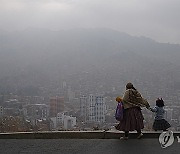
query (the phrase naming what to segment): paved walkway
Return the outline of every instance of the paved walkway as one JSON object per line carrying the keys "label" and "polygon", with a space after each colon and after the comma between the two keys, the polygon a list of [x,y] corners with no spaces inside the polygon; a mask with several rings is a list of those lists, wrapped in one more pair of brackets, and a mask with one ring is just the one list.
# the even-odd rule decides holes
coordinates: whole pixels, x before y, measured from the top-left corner
{"label": "paved walkway", "polygon": [[126,141],[124,141],[117,139],[0,139],[0,154],[179,154],[180,152],[180,143],[178,143],[176,139],[173,144],[165,149],[161,149],[158,139],[140,139],[142,140],[134,139],[130,139]]}

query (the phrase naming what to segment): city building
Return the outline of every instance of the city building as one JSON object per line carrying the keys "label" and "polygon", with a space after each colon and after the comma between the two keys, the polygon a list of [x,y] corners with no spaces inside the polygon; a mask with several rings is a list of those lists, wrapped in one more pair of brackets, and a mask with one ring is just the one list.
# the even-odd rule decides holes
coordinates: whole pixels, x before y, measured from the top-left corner
{"label": "city building", "polygon": [[83,95],[84,96],[80,97],[80,117],[81,117],[83,122],[86,122],[88,119],[88,112],[89,106],[88,101],[88,97]]}
{"label": "city building", "polygon": [[87,99],[86,96],[82,96],[80,99],[80,108],[81,114],[84,118],[86,121],[93,122],[101,122],[99,123],[105,122],[105,115],[106,111],[105,98],[102,96],[89,95],[89,96]]}
{"label": "city building", "polygon": [[70,86],[69,86],[67,90],[67,92],[68,100],[71,101],[74,99],[75,99],[75,92],[73,91],[72,90]]}
{"label": "city building", "polygon": [[66,130],[70,129],[74,129],[73,128],[76,124],[76,117],[68,116],[64,116],[63,125],[64,129]]}
{"label": "city building", "polygon": [[90,100],[89,98],[90,104],[90,115],[94,115],[91,117],[95,119],[91,119],[89,116],[90,120],[90,121],[101,122],[105,122],[105,117],[106,109],[105,100],[103,96],[94,96],[90,95]]}
{"label": "city building", "polygon": [[66,81],[63,81],[62,86],[63,90],[64,89],[68,86],[67,85]]}
{"label": "city building", "polygon": [[53,97],[51,98],[50,99],[50,106],[49,104],[50,108],[50,117],[56,117],[59,112],[63,112],[64,110],[64,97]]}
{"label": "city building", "polygon": [[76,117],[68,116],[63,113],[58,113],[56,117],[52,117],[51,119],[52,123],[52,129],[55,130],[63,130],[61,129],[65,130],[69,130],[73,129],[76,124]]}
{"label": "city building", "polygon": [[44,104],[29,104],[27,105],[23,108],[23,111],[26,118],[31,119],[45,119],[49,117],[49,109],[48,105]]}
{"label": "city building", "polygon": [[0,108],[0,117],[4,115],[4,109],[1,105]]}
{"label": "city building", "polygon": [[3,114],[7,116],[22,116],[23,114],[23,107],[25,103],[24,102],[20,102],[16,99],[10,99],[6,101],[5,101],[3,105]]}
{"label": "city building", "polygon": [[64,113],[60,112],[62,113],[58,113],[56,117],[51,117],[52,124],[52,128],[55,130],[62,129],[63,127],[64,117],[65,117]]}

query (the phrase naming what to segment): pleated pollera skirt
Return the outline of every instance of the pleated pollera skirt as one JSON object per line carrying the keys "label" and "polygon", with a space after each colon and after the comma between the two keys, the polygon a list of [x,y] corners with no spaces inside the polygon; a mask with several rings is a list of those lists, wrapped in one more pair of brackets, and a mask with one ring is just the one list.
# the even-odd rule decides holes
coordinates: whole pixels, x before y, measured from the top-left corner
{"label": "pleated pollera skirt", "polygon": [[144,125],[143,120],[144,120],[140,107],[134,107],[130,108],[124,110],[123,118],[117,126],[115,126],[116,129],[120,131],[132,131],[136,130],[138,131],[144,128]]}
{"label": "pleated pollera skirt", "polygon": [[155,131],[158,130],[165,130],[171,127],[171,125],[164,119],[160,119],[162,120],[155,120],[153,124],[153,128]]}

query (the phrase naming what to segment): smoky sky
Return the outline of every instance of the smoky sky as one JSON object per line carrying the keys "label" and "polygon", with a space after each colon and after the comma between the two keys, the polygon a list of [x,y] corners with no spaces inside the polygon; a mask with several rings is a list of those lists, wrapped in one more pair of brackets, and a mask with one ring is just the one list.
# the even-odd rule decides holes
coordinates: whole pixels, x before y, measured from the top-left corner
{"label": "smoky sky", "polygon": [[46,29],[57,30],[77,28],[108,28],[117,30],[121,32],[125,32],[131,35],[140,36],[145,36],[153,39],[160,42],[180,43],[180,22],[179,18],[180,10],[180,1],[178,0],[111,0],[0,0],[0,30],[6,31],[23,30],[30,28],[41,28]]}

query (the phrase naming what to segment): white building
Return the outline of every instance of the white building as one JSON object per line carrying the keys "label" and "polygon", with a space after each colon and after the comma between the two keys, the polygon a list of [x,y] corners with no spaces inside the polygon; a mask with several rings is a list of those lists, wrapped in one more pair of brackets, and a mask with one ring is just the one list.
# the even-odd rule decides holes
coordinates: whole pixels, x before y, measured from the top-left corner
{"label": "white building", "polygon": [[56,117],[54,117],[50,118],[52,122],[53,123],[52,128],[55,129],[63,128],[64,118],[65,117],[64,113],[58,113]]}
{"label": "white building", "polygon": [[67,84],[64,80],[62,85],[63,89],[65,89],[67,86]]}
{"label": "white building", "polygon": [[58,113],[57,116],[57,124],[62,126],[63,125],[64,117],[65,117],[64,113]]}
{"label": "white building", "polygon": [[95,122],[95,103],[96,105],[95,100],[95,96],[91,95],[90,94],[88,102],[89,106],[89,121]]}
{"label": "white building", "polygon": [[70,86],[69,85],[67,92],[68,97],[69,101],[73,101],[71,100],[75,99],[75,92],[73,91],[72,90]]}
{"label": "white building", "polygon": [[64,113],[59,113],[58,112],[57,117],[52,117],[51,120],[53,124],[52,127],[54,130],[63,129],[67,130],[68,129],[73,129],[73,128],[76,124],[76,117],[75,117],[64,115]]}
{"label": "white building", "polygon": [[82,118],[85,123],[88,119],[88,110],[89,106],[88,101],[88,97],[87,97],[83,95],[84,96],[80,97],[80,115]]}
{"label": "white building", "polygon": [[70,129],[72,129],[76,124],[76,117],[66,116],[64,117],[63,126],[65,130]]}
{"label": "white building", "polygon": [[52,117],[50,118],[52,122],[51,129],[56,130],[57,128],[57,117]]}
{"label": "white building", "polygon": [[89,121],[96,122],[105,122],[105,117],[106,109],[105,100],[103,96],[98,96],[90,95],[89,98]]}

